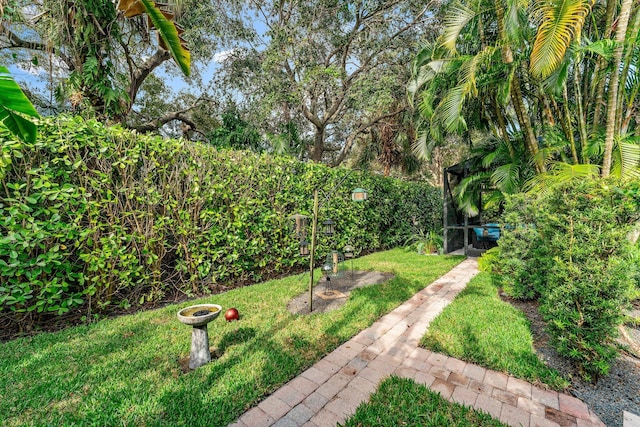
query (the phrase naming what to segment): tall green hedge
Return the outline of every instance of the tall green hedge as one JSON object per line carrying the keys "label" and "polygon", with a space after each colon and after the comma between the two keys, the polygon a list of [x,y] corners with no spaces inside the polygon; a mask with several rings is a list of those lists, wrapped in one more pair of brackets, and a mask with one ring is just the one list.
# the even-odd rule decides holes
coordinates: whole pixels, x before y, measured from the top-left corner
{"label": "tall green hedge", "polygon": [[[309,262],[298,255],[298,241],[291,233],[288,217],[295,212],[311,214],[313,188],[327,193],[338,183],[345,180],[323,204],[320,219],[333,218],[337,223],[337,234],[331,241],[321,237],[318,260],[331,248],[352,244],[358,252],[389,248],[403,242],[416,229],[435,229],[441,225],[441,191],[429,186],[297,161],[288,158],[233,151],[220,151],[206,145],[139,134],[70,116],[44,120],[35,144],[21,144],[6,133],[0,134],[1,153],[0,174],[0,317],[25,326],[73,311],[89,316],[116,306],[124,307],[162,299],[180,292],[189,295],[220,291],[235,283],[247,283],[302,267]],[[366,203],[350,202],[350,190],[361,186],[371,193]]]}
{"label": "tall green hedge", "polygon": [[614,341],[635,283],[637,264],[629,237],[640,219],[640,185],[639,181],[587,180],[558,186],[542,197],[515,196],[507,203],[503,238],[499,240],[500,254],[498,265],[504,290],[516,298],[540,300],[540,309],[547,323],[548,330],[556,347],[560,353],[574,360],[586,378],[596,378],[607,373],[618,351]]}

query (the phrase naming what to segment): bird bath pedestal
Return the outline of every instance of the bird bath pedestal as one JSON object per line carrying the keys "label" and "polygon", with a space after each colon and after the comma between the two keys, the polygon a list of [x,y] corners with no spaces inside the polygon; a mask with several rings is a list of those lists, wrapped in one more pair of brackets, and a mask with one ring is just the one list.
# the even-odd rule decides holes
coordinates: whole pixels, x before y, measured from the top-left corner
{"label": "bird bath pedestal", "polygon": [[177,313],[178,320],[187,325],[193,326],[191,348],[189,362],[189,369],[195,369],[211,361],[211,356],[209,350],[209,346],[207,324],[218,316],[223,308],[219,305],[215,304],[202,304],[188,307],[181,310]]}

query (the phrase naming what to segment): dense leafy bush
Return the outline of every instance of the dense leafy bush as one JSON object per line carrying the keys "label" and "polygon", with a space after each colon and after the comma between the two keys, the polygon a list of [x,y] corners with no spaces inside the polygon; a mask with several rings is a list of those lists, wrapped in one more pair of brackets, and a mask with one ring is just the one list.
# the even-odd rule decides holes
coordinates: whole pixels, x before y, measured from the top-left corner
{"label": "dense leafy bush", "polygon": [[[506,291],[518,298],[540,298],[540,309],[547,323],[550,334],[559,352],[573,359],[581,369],[585,377],[592,378],[607,373],[611,360],[617,355],[613,340],[624,317],[624,308],[628,304],[636,274],[636,264],[628,237],[640,216],[640,184],[636,182],[619,183],[599,180],[578,182],[557,187],[544,196],[534,199],[513,198],[507,208],[505,216],[506,229],[500,243],[501,256],[498,265]],[[523,222],[529,224],[520,228],[516,224]],[[523,210],[531,213],[523,217]]]}
{"label": "dense leafy bush", "polygon": [[636,267],[635,282],[637,299],[638,297],[640,300],[640,244],[636,244],[632,251],[631,258],[631,262],[635,263]]}
{"label": "dense leafy bush", "polygon": [[498,279],[499,281],[499,276],[492,274],[497,270],[497,266],[500,261],[500,249],[497,245],[485,251],[482,255],[478,260],[478,269],[482,272],[491,273],[494,280]]}
{"label": "dense leafy bush", "polygon": [[[288,216],[296,212],[311,214],[313,188],[329,190],[344,178],[344,182],[323,205],[320,216],[337,221],[337,233],[333,242],[320,239],[319,259],[332,247],[340,248],[350,243],[359,252],[391,247],[405,240],[414,227],[428,229],[440,227],[441,193],[433,187],[338,169],[298,162],[294,159],[223,150],[199,144],[132,133],[119,127],[107,128],[96,122],[64,117],[43,121],[38,141],[33,144],[20,144],[7,133],[0,134],[4,162],[0,166],[0,317],[25,325],[43,320],[46,314],[83,313],[86,317],[114,306],[126,307],[151,301],[157,301],[180,292],[189,295],[220,291],[235,283],[246,283],[304,266],[309,261],[299,258],[297,242],[290,231]],[[368,202],[361,204],[350,202],[350,189],[363,186],[372,194]]]}
{"label": "dense leafy bush", "polygon": [[540,234],[536,226],[539,205],[524,194],[517,194],[507,198],[505,205],[502,234],[498,242],[501,254],[497,263],[500,274],[496,277],[507,294],[514,298],[528,300],[537,298],[543,289],[545,281],[545,262],[547,261],[546,248],[541,240]]}

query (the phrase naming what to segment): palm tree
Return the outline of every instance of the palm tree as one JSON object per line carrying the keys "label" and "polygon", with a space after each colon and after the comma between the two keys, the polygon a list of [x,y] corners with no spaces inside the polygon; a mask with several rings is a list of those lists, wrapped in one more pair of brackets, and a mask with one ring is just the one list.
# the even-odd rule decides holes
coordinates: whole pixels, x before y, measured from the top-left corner
{"label": "palm tree", "polygon": [[[506,138],[509,127],[521,129],[525,146],[531,157],[535,159],[537,170],[544,171],[545,164],[537,159],[538,143],[524,96],[521,83],[523,70],[521,56],[514,55],[514,50],[522,50],[523,41],[507,34],[503,5],[499,2],[488,4],[472,0],[469,4],[455,3],[445,21],[446,31],[436,43],[426,46],[417,57],[414,66],[414,78],[409,86],[409,93],[420,108],[431,137],[437,140],[443,132],[467,131],[467,119],[475,114],[474,121],[491,130],[496,137]],[[494,22],[498,32],[492,36],[483,29]],[[428,147],[423,138],[415,148],[419,152]],[[511,22],[507,27],[514,28],[519,24]],[[470,33],[461,36],[466,28]]]}
{"label": "palm tree", "polygon": [[612,69],[609,86],[609,93],[607,105],[607,115],[604,154],[602,173],[603,178],[609,176],[611,170],[614,139],[616,135],[619,135],[619,129],[616,125],[616,115],[619,93],[620,89],[618,84],[620,75],[619,70],[624,50],[627,30],[632,3],[632,0],[622,0],[621,6],[616,29],[616,34],[615,38],[616,44],[613,55],[612,64]]}
{"label": "palm tree", "polygon": [[[553,0],[529,9],[514,0],[464,0],[454,2],[448,6],[444,32],[438,40],[426,46],[415,58],[412,81],[408,88],[410,97],[423,114],[417,133],[428,138],[417,139],[416,152],[425,155],[445,134],[475,129],[490,134],[511,155],[525,156],[524,164],[531,164],[541,178],[527,187],[536,188],[555,180],[595,174],[602,163],[602,174],[606,176],[607,162],[614,162],[613,172],[623,174],[637,174],[640,156],[637,140],[630,135],[640,127],[635,121],[636,99],[640,83],[634,61],[640,57],[635,41],[640,27],[640,8],[636,9],[628,29],[624,12],[632,3],[626,0],[617,15],[610,3],[593,5],[597,9],[606,7],[606,13],[589,15],[593,6],[582,0]],[[521,191],[526,181],[507,179],[510,161],[489,163],[483,177],[501,191]],[[603,84],[609,88],[606,135],[599,123],[598,93]],[[606,28],[616,22],[616,43],[608,38]],[[515,186],[495,185],[501,182],[519,183]]]}

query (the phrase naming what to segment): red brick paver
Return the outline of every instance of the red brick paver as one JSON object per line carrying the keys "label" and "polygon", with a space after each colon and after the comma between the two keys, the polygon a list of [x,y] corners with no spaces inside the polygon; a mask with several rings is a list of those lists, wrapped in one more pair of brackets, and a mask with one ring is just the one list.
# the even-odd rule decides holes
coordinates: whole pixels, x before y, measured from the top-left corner
{"label": "red brick paver", "polygon": [[572,396],[564,394],[559,394],[559,401],[560,411],[567,413],[581,419],[590,419],[589,409],[582,401]]}
{"label": "red brick paver", "polygon": [[502,409],[501,414],[499,418],[502,422],[511,426],[516,426],[529,427],[530,423],[530,418],[531,414],[524,410],[510,405],[506,403],[502,405]]}
{"label": "red brick paver", "polygon": [[468,259],[345,343],[240,417],[232,426],[237,427],[275,426],[280,427],[333,427],[349,418],[360,404],[368,400],[380,381],[392,374],[411,379],[430,388],[449,400],[481,410],[511,426],[536,427],[579,426],[591,427],[604,426],[582,401],[571,396],[540,388],[522,380],[441,354],[417,347],[429,325],[466,285],[477,272],[476,260]]}
{"label": "red brick paver", "polygon": [[282,417],[290,411],[293,408],[281,400],[274,396],[270,396],[270,397],[261,402],[258,406],[261,409],[267,414],[276,420]]}
{"label": "red brick paver", "polygon": [[500,401],[485,394],[479,394],[476,401],[474,405],[475,408],[489,414],[495,418],[499,418],[502,410],[503,403]]}

